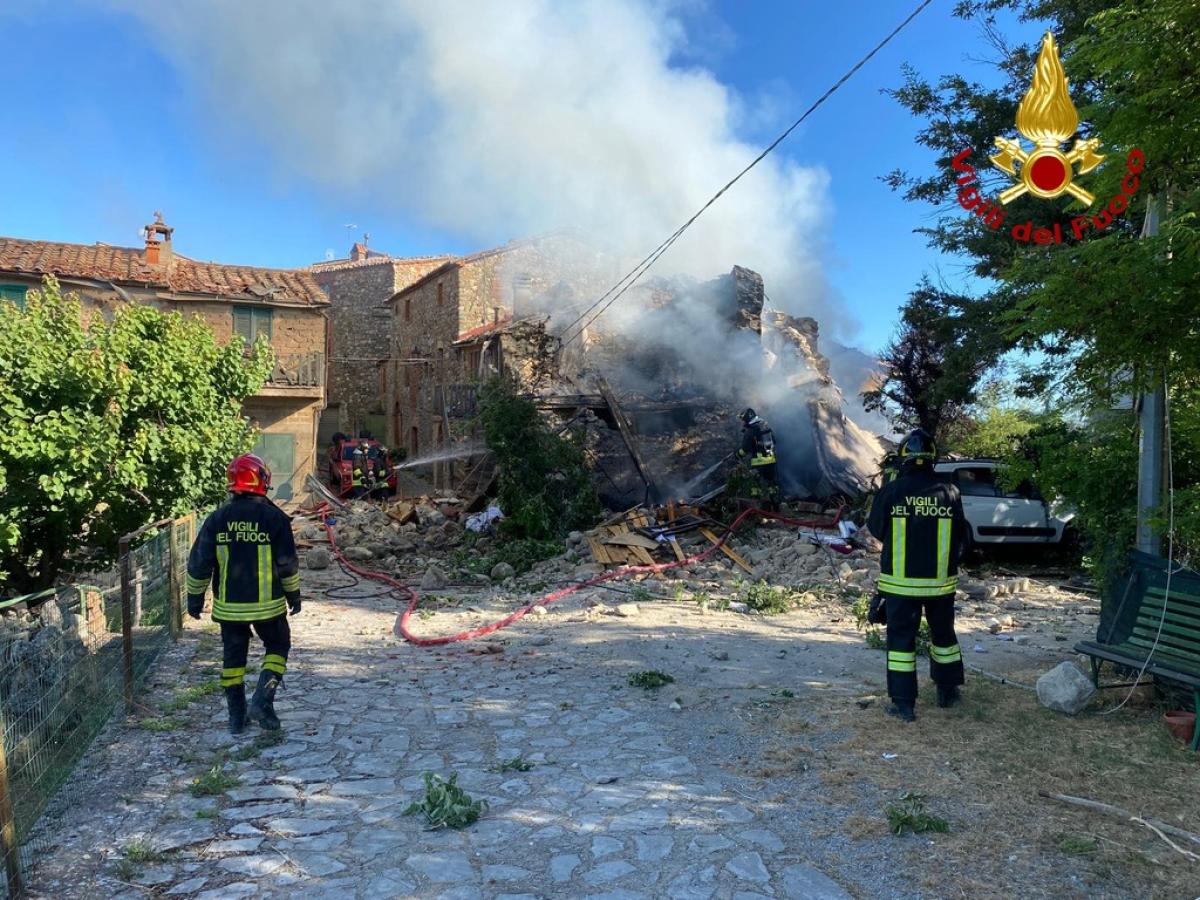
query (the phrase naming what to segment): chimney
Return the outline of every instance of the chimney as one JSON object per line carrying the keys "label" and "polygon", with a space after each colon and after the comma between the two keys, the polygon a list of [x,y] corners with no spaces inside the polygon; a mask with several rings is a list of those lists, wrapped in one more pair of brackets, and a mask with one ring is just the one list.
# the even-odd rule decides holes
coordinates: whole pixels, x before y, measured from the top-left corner
{"label": "chimney", "polygon": [[145,256],[147,264],[157,266],[169,266],[172,260],[172,238],[173,228],[165,225],[161,211],[155,211],[155,222],[144,227],[145,243]]}
{"label": "chimney", "polygon": [[360,261],[367,258],[368,253],[367,248],[364,244],[356,242],[352,246],[349,256],[351,261]]}

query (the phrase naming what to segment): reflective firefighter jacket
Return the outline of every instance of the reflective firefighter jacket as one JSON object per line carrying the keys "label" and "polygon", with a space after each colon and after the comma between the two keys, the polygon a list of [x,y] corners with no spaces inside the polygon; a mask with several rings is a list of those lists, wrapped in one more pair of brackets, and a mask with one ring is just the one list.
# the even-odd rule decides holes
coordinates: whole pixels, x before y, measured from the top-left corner
{"label": "reflective firefighter jacket", "polygon": [[211,580],[213,588],[213,620],[220,622],[245,622],[266,620],[284,614],[287,601],[299,598],[299,564],[289,517],[266,498],[253,495],[235,495],[206,519],[191,550],[187,567],[187,590],[190,605],[198,607]]}
{"label": "reflective firefighter jacket", "polygon": [[739,456],[745,457],[750,456],[750,466],[768,465],[776,463],[775,448],[775,442],[772,430],[765,420],[755,416],[745,427]]}
{"label": "reflective firefighter jacket", "polygon": [[967,527],[958,490],[955,486],[938,481],[931,472],[917,471],[897,478],[883,485],[873,501],[868,521],[869,531],[882,542],[881,571],[877,586],[881,593],[902,596],[925,597],[953,594],[957,587],[957,574]]}

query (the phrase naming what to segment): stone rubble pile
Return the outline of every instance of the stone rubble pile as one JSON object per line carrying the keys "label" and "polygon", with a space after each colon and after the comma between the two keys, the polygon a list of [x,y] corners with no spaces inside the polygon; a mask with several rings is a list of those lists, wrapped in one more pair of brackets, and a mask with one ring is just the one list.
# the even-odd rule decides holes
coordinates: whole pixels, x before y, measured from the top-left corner
{"label": "stone rubble pile", "polygon": [[[335,518],[333,529],[338,546],[350,561],[395,575],[426,594],[447,593],[483,600],[502,597],[525,603],[557,587],[604,574],[605,568],[594,560],[585,535],[574,531],[564,541],[562,552],[519,574],[509,562],[491,560],[499,541],[489,532],[466,532],[455,497],[405,504],[405,522],[398,521],[394,512],[365,502],[353,502]],[[768,525],[737,537],[734,545],[753,571],[748,573],[720,553],[664,572],[664,580],[642,576],[637,579],[651,596],[683,600],[730,601],[728,608],[743,611],[737,595],[755,581],[809,592],[802,604],[837,598],[848,604],[873,591],[879,572],[878,546],[845,554],[813,540],[811,531]],[[993,636],[997,640],[1023,645],[1040,633],[1050,642],[1064,641],[1071,628],[1089,624],[1100,608],[1095,599],[1022,577],[989,577],[979,571],[962,571],[955,605],[966,629]],[[299,533],[309,569],[324,569],[333,564],[322,526],[308,523]],[[679,537],[682,552],[690,558],[711,546],[708,540],[695,533]],[[607,608],[628,597],[602,590],[589,599]],[[622,578],[625,595],[639,585]]]}

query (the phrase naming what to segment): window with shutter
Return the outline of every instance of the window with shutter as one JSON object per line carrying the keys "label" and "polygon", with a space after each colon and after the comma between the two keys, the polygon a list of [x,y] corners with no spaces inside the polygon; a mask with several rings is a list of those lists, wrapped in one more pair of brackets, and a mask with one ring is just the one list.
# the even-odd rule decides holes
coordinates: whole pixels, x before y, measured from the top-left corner
{"label": "window with shutter", "polygon": [[234,334],[241,336],[246,346],[252,345],[261,336],[265,336],[269,342],[272,334],[272,309],[266,308],[235,306],[233,310],[233,324]]}
{"label": "window with shutter", "polygon": [[17,305],[17,307],[23,309],[25,305],[27,287],[22,285],[0,285],[0,302],[5,301],[11,302]]}

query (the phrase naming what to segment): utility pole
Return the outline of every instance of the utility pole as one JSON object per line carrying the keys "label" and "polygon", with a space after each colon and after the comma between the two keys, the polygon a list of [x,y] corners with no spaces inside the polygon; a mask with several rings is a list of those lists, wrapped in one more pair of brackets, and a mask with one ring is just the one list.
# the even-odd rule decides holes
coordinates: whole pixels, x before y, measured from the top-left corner
{"label": "utility pole", "polygon": [[[1150,524],[1150,516],[1162,504],[1165,437],[1165,386],[1164,371],[1153,372],[1150,390],[1141,396],[1139,420],[1140,430],[1137,512],[1137,550],[1156,556],[1161,556],[1162,537]],[[1159,200],[1150,196],[1140,238],[1157,236],[1159,229]]]}

